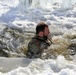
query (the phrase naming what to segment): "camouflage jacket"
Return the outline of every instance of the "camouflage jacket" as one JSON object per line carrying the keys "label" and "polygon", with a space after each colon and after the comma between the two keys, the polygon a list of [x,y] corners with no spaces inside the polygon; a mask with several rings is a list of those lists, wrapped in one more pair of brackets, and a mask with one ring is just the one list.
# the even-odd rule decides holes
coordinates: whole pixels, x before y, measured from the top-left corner
{"label": "camouflage jacket", "polygon": [[45,49],[46,49],[51,45],[51,41],[48,39],[42,38],[38,36],[33,37],[35,38],[31,38],[33,39],[29,42],[28,46],[28,50],[26,56],[29,58],[41,58],[41,55],[44,50]]}

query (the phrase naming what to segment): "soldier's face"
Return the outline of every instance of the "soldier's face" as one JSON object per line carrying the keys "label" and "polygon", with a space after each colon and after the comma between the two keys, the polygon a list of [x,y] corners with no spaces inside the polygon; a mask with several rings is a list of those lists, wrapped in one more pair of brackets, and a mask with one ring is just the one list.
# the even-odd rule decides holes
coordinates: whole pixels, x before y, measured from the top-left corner
{"label": "soldier's face", "polygon": [[48,36],[50,32],[48,27],[45,27],[44,32],[44,36],[48,37]]}

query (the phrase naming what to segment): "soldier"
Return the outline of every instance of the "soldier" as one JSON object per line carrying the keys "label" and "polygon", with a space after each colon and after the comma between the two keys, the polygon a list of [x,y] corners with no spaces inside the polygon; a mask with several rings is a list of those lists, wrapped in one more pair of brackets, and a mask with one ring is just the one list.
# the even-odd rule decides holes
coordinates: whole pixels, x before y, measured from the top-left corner
{"label": "soldier", "polygon": [[36,34],[29,43],[28,46],[28,50],[26,56],[29,58],[41,58],[42,52],[43,54],[44,49],[46,49],[51,45],[51,41],[48,37],[48,36],[50,32],[47,24],[46,24],[42,22],[40,22],[36,27]]}

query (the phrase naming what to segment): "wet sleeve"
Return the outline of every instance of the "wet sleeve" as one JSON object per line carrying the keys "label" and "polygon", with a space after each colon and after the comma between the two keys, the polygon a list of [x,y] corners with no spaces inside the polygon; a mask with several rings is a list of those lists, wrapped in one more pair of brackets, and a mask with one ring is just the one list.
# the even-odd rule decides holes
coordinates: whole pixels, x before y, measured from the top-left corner
{"label": "wet sleeve", "polygon": [[40,55],[39,51],[40,51],[38,46],[34,43],[33,45],[33,43],[29,43],[28,46],[28,53],[30,57],[35,57],[36,58],[40,57]]}

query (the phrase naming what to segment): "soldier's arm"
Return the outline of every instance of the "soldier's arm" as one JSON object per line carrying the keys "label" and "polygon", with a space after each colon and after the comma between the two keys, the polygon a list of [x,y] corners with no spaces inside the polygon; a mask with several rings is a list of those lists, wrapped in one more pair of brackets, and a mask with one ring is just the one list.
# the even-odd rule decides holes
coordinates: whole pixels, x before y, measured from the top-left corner
{"label": "soldier's arm", "polygon": [[35,43],[29,43],[28,46],[28,53],[29,57],[36,58],[40,57],[39,50],[39,48],[37,44]]}

